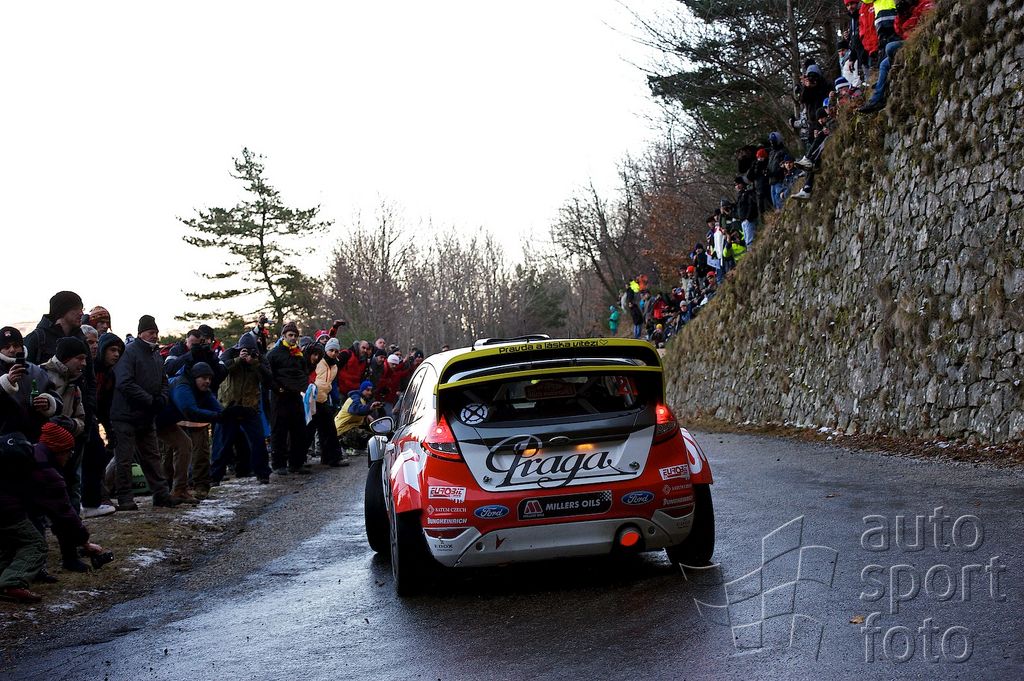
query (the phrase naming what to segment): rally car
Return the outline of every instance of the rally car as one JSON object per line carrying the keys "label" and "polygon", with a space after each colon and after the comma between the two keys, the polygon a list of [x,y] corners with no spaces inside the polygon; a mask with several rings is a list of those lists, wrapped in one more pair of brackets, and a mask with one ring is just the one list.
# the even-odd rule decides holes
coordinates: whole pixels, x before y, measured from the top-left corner
{"label": "rally car", "polygon": [[438,565],[450,568],[492,565],[560,557],[665,549],[671,562],[702,566],[710,559],[714,546],[714,519],[710,488],[712,478],[708,461],[694,438],[680,427],[665,402],[662,365],[658,352],[647,342],[622,339],[551,340],[546,336],[526,336],[513,339],[482,339],[472,346],[431,356],[416,370],[395,413],[370,424],[376,435],[368,445],[369,468],[365,491],[365,526],[370,548],[390,557],[397,594],[415,594]]}

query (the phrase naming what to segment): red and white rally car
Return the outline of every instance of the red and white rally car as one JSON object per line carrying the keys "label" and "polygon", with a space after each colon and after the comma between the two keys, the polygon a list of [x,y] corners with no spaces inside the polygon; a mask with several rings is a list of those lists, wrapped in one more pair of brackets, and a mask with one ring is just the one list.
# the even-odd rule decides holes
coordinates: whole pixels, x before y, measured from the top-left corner
{"label": "red and white rally car", "polygon": [[390,554],[396,590],[401,596],[416,592],[434,568],[480,566],[561,557],[665,549],[672,562],[703,566],[714,549],[714,523],[709,462],[692,436],[679,426],[664,400],[663,370],[658,352],[647,342],[621,339],[550,340],[544,335],[492,340],[428,357],[413,376],[394,416],[373,421],[365,499],[366,532],[372,550]]}

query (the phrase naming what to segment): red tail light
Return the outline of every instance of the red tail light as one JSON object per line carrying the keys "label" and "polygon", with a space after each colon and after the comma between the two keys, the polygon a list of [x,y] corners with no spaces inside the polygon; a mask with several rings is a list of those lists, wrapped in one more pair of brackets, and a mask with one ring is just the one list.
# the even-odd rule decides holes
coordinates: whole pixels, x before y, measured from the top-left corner
{"label": "red tail light", "polygon": [[439,420],[433,423],[429,428],[423,443],[429,454],[438,458],[453,461],[461,461],[462,457],[456,440],[445,418],[441,416]]}
{"label": "red tail light", "polygon": [[678,424],[670,409],[665,405],[659,404],[655,406],[656,418],[656,426],[654,438],[655,443],[663,442],[672,438],[679,430]]}

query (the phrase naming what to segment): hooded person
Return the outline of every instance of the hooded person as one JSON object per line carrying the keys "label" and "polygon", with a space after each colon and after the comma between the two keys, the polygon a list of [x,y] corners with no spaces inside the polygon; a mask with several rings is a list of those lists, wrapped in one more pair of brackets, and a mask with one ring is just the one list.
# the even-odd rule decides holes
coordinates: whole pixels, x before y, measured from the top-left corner
{"label": "hooded person", "polygon": [[[114,393],[114,368],[125,351],[125,344],[117,335],[107,332],[99,337],[95,363],[96,395],[96,419],[87,425],[90,429],[82,462],[82,495],[83,517],[90,518],[113,513],[116,509],[108,499],[115,486],[115,470],[111,463],[114,457],[113,428],[110,419],[110,411]],[[98,425],[102,425],[106,438],[106,443],[100,435]]]}
{"label": "hooded person", "polygon": [[210,425],[220,420],[223,409],[211,389],[214,373],[213,369],[205,362],[195,362],[170,384],[170,402],[157,419],[158,434],[166,445],[163,451],[163,468],[165,477],[171,482],[171,496],[180,503],[193,504],[201,501],[189,491],[189,472],[191,467],[194,486],[201,496],[204,489],[207,494],[210,487],[210,459],[211,449],[209,431]]}
{"label": "hooded person", "polygon": [[31,441],[37,440],[42,426],[62,408],[60,398],[54,390],[48,374],[44,369],[30,362],[24,361],[24,341],[21,333],[18,329],[9,326],[0,329],[0,433],[20,432]]}
{"label": "hooded person", "polygon": [[[214,424],[214,435],[211,458],[210,485],[215,486],[220,484],[226,474],[228,453],[238,437],[243,436],[248,447],[250,468],[261,484],[269,483],[271,470],[269,466],[263,424],[260,414],[263,389],[272,385],[273,377],[260,356],[258,339],[253,333],[244,333],[237,344],[224,352],[225,377],[218,391],[218,397],[223,409],[220,420]],[[197,484],[195,495],[198,499],[209,493],[209,489],[202,489]]]}
{"label": "hooded person", "polygon": [[139,319],[137,337],[126,346],[125,352],[114,368],[115,386],[111,409],[111,420],[115,437],[116,477],[116,493],[119,511],[138,510],[132,488],[132,464],[137,458],[152,494],[154,506],[171,507],[177,506],[178,502],[172,499],[162,469],[155,419],[169,402],[169,387],[159,349],[159,330],[154,318],[148,314]]}
{"label": "hooded person", "polygon": [[298,344],[299,330],[294,321],[283,325],[280,341],[268,352],[267,360],[272,377],[271,416],[272,468],[277,475],[300,474],[310,474],[304,466],[308,446],[304,402],[305,393],[310,383],[308,362]]}
{"label": "hooded person", "polygon": [[349,393],[345,402],[335,418],[334,424],[342,446],[350,450],[363,450],[373,433],[364,428],[372,411],[381,407],[383,403],[373,400],[374,384],[367,380],[361,383],[358,390],[354,390]]}

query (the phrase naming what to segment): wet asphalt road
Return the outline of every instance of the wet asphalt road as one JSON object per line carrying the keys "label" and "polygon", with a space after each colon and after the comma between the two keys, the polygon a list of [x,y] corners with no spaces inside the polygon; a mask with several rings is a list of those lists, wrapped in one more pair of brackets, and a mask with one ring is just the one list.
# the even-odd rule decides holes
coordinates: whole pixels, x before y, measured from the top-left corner
{"label": "wet asphalt road", "polygon": [[[403,601],[394,596],[388,564],[371,553],[362,534],[363,467],[323,472],[295,493],[283,498],[194,570],[30,650],[19,650],[20,663],[0,679],[513,679],[1024,678],[1024,589],[1024,497],[1021,473],[907,459],[788,440],[740,435],[698,434],[716,472],[717,568],[682,575],[659,553],[625,558],[563,561],[463,573],[436,587],[431,595]],[[861,625],[849,623],[858,615],[877,626],[870,662]],[[928,546],[912,552],[916,516],[920,515]],[[941,527],[940,544],[952,542],[955,521],[957,542],[946,551],[934,548],[935,526]],[[894,575],[903,599],[890,604],[889,578]],[[890,541],[886,550],[869,550],[862,544],[879,544],[883,533]],[[949,521],[928,521],[940,505]],[[865,530],[888,524],[888,531],[862,536]],[[897,515],[903,531],[896,545]]]}

